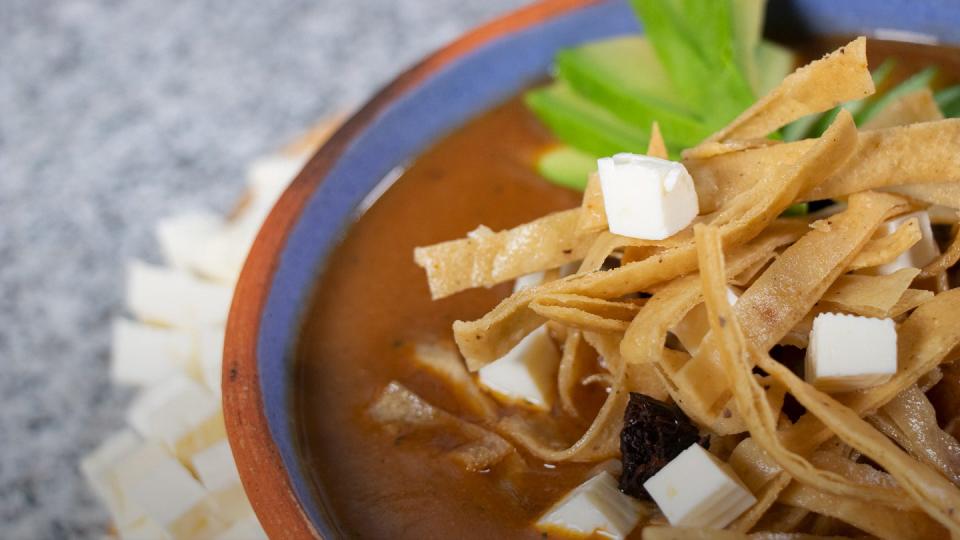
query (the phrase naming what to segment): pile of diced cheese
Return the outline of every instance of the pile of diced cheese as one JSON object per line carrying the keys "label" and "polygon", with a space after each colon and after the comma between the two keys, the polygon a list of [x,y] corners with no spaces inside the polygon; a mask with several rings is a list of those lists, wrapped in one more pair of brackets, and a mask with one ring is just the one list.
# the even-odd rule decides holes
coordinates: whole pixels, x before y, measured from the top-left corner
{"label": "pile of diced cheese", "polygon": [[156,228],[166,267],[134,261],[127,268],[126,298],[129,315],[113,322],[111,378],[118,384],[137,386],[140,391],[127,413],[128,428],[110,437],[80,463],[83,475],[110,512],[116,534],[119,538],[252,540],[266,537],[244,493],[226,436],[220,397],[220,378],[225,324],[236,280],[258,229],[281,193],[302,166],[306,156],[277,155],[257,161],[249,171],[249,195],[230,220],[209,212],[194,212],[163,220]]}

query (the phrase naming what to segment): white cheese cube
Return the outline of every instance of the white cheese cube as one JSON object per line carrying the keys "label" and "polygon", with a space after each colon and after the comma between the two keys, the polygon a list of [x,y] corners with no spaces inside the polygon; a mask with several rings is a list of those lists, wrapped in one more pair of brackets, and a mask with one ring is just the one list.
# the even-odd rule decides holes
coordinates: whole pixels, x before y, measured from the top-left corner
{"label": "white cheese cube", "polygon": [[725,527],[755,503],[755,497],[742,483],[728,464],[724,463],[697,444],[693,444],[672,460],[658,472],[644,483],[644,487],[673,526],[721,529]]}
{"label": "white cheese cube", "polygon": [[681,163],[647,156],[625,153],[598,160],[598,170],[607,218],[610,231],[616,234],[640,239],[659,240],[667,238],[688,226],[699,213],[698,199],[692,178]]}
{"label": "white cheese cube", "polygon": [[125,496],[134,504],[143,510],[144,515],[170,534],[171,538],[184,539],[210,536],[225,528],[225,524],[217,517],[214,509],[207,501],[207,494],[203,487],[179,461],[155,445],[146,445],[136,454],[130,457],[119,465],[120,485]]}
{"label": "white cheese cube", "polygon": [[107,507],[113,521],[119,528],[142,519],[142,511],[125,498],[117,481],[116,470],[117,463],[125,459],[137,451],[143,443],[141,438],[134,432],[127,430],[113,435],[108,438],[92,453],[82,459],[80,467],[84,477],[95,493]]}
{"label": "white cheese cube", "polygon": [[172,540],[172,536],[158,524],[153,520],[149,518],[143,518],[127,526],[119,527],[118,532],[121,540]]}
{"label": "white cheese cube", "polygon": [[615,539],[623,539],[632,531],[642,517],[643,509],[639,502],[619,491],[616,480],[608,472],[601,472],[574,489],[550,509],[537,521],[536,526],[541,531],[584,537],[592,535]]}
{"label": "white cheese cube", "polygon": [[227,440],[224,440],[209,447],[194,455],[191,462],[194,469],[205,487],[213,492],[229,489],[241,483],[234,457]]}
{"label": "white cheese cube", "polygon": [[251,247],[270,208],[259,208],[249,209],[233,222],[210,238],[203,253],[196,258],[194,268],[198,273],[212,280],[231,285],[236,282]]}
{"label": "white cheese cube", "polygon": [[111,377],[115,382],[123,384],[146,385],[154,384],[177,372],[186,372],[194,357],[195,341],[191,333],[178,329],[154,326],[118,318],[113,324],[111,355]]}
{"label": "white cheese cube", "polygon": [[185,458],[189,457],[197,450],[204,448],[223,437],[220,403],[210,392],[194,380],[182,375],[176,375],[155,386],[146,390],[137,397],[128,411],[128,421],[133,428],[145,438],[162,442],[173,452]]}
{"label": "white cheese cube", "polygon": [[208,241],[224,226],[223,219],[216,215],[208,212],[192,212],[166,218],[157,223],[156,235],[165,258],[170,265],[181,270],[194,270],[195,261],[206,251]]}
{"label": "white cheese cube", "polygon": [[843,314],[823,313],[814,318],[806,354],[805,375],[806,381],[825,392],[842,392],[878,385],[888,380],[897,372],[897,334],[893,319],[879,319]]}
{"label": "white cheese cube", "polygon": [[231,287],[201,280],[183,271],[149,265],[135,260],[129,267],[127,285],[127,300],[130,311],[142,321],[180,328],[196,328],[207,325],[225,324],[229,309],[233,292]]}
{"label": "white cheese cube", "polygon": [[515,280],[514,285],[513,292],[516,293],[523,290],[541,285],[544,281],[545,277],[545,272],[537,272],[529,274],[520,277]]}
{"label": "white cheese cube", "polygon": [[[693,356],[697,354],[700,344],[710,329],[707,310],[705,304],[701,303],[690,310],[684,317],[671,331],[677,338],[690,355]],[[736,304],[739,297],[739,293],[736,289],[727,286],[727,299],[731,306]]]}
{"label": "white cheese cube", "polygon": [[523,404],[538,410],[549,410],[552,405],[556,374],[560,359],[560,352],[543,325],[532,332],[501,358],[481,368],[478,373],[478,380],[481,385],[492,393],[498,400],[509,403]]}
{"label": "white cheese cube", "polygon": [[883,227],[887,234],[891,234],[899,228],[903,223],[912,218],[917,218],[921,235],[921,239],[909,249],[901,254],[898,258],[891,262],[877,268],[877,272],[882,275],[888,275],[904,268],[922,268],[938,257],[941,253],[933,234],[930,217],[927,211],[918,211],[898,217],[885,223]]}
{"label": "white cheese cube", "polygon": [[225,335],[225,327],[210,327],[200,331],[198,338],[198,355],[202,379],[204,383],[218,399],[221,395],[222,358]]}
{"label": "white cheese cube", "polygon": [[216,536],[213,540],[268,540],[267,536],[255,515],[251,514],[244,518],[235,522],[230,528]]}
{"label": "white cheese cube", "polygon": [[309,156],[295,156],[273,155],[257,159],[249,166],[247,174],[253,197],[264,204],[272,206],[286,188],[299,173],[305,164]]}
{"label": "white cheese cube", "polygon": [[205,488],[211,492],[211,501],[216,506],[219,516],[230,523],[253,512],[244,492],[233,455],[227,440],[223,440],[195,454],[191,460],[192,468],[197,474]]}

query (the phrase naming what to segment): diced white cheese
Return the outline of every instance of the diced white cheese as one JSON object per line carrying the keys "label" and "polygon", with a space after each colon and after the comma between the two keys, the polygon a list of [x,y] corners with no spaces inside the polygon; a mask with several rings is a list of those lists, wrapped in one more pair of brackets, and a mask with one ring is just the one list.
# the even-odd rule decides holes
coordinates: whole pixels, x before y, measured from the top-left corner
{"label": "diced white cheese", "polygon": [[228,314],[233,292],[231,287],[201,280],[183,271],[149,265],[135,260],[128,268],[127,293],[128,306],[132,313],[142,321],[180,328],[196,328],[208,325],[221,325],[225,323]]}
{"label": "diced white cheese", "polygon": [[117,318],[113,323],[111,357],[111,376],[114,381],[123,384],[147,385],[156,383],[177,372],[186,372],[194,356],[195,342],[193,335],[189,332],[178,329],[155,326]]}
{"label": "diced white cheese", "polygon": [[844,314],[822,313],[814,319],[807,349],[805,367],[805,377],[808,382],[825,392],[843,392],[878,385],[890,379],[897,372],[897,335],[894,320],[871,318]]}
{"label": "diced white cheese", "polygon": [[221,393],[222,358],[225,335],[225,327],[210,327],[200,331],[198,338],[198,355],[202,379],[205,385],[219,398]]}
{"label": "diced white cheese", "polygon": [[520,277],[515,280],[513,291],[515,293],[525,289],[531,288],[542,284],[545,278],[545,272],[537,272],[529,274]]}
{"label": "diced white cheese", "polygon": [[[683,346],[691,356],[696,355],[700,344],[710,329],[707,310],[705,304],[701,303],[690,310],[684,317],[671,331],[678,339]],[[727,299],[731,306],[735,304],[739,297],[739,293],[736,289],[727,286]]]}
{"label": "diced white cheese", "polygon": [[115,469],[118,463],[137,451],[142,446],[142,439],[134,432],[126,430],[111,436],[102,443],[94,452],[82,459],[80,467],[85,478],[96,494],[105,504],[115,524],[120,527],[133,523],[142,518],[142,511],[137,507],[132,505],[124,496],[117,481]]}
{"label": "diced white cheese", "polygon": [[191,212],[163,219],[157,224],[156,235],[165,258],[170,265],[181,270],[194,270],[195,262],[206,251],[209,240],[224,226],[223,219],[216,215],[208,212]]}
{"label": "diced white cheese", "polygon": [[524,404],[539,410],[549,410],[552,405],[553,388],[560,358],[560,352],[543,325],[532,332],[501,358],[481,368],[478,373],[478,381],[498,399],[506,402]]}
{"label": "diced white cheese", "polygon": [[731,468],[697,444],[693,444],[678,455],[652,477],[644,483],[644,487],[667,518],[671,525],[677,526],[721,529],[725,527],[756,502],[754,495],[745,487]]}
{"label": "diced white cheese", "polygon": [[172,536],[152,519],[144,517],[128,526],[118,527],[118,533],[121,540],[172,540]]}
{"label": "diced white cheese", "polygon": [[540,531],[583,536],[595,535],[615,539],[623,539],[632,531],[642,517],[643,511],[639,502],[619,491],[616,480],[607,472],[601,472],[574,489],[550,509],[537,521],[536,526]]}
{"label": "diced white cheese", "polygon": [[195,454],[192,459],[191,464],[205,488],[211,492],[211,500],[216,507],[220,517],[229,522],[235,521],[252,512],[251,508],[244,492],[233,455],[227,440],[223,440]]}
{"label": "diced white cheese", "polygon": [[256,206],[247,209],[239,216],[207,241],[207,246],[203,253],[196,259],[194,267],[197,272],[207,278],[223,283],[232,285],[237,279],[252,245],[270,208]]}
{"label": "diced white cheese", "polygon": [[658,240],[667,238],[688,226],[699,213],[699,203],[692,178],[681,163],[647,156],[625,153],[598,159],[598,170],[607,218],[610,231],[619,235],[642,239]]}
{"label": "diced white cheese", "polygon": [[247,170],[248,181],[254,198],[266,205],[272,206],[286,188],[299,173],[305,164],[309,156],[295,156],[274,155],[256,159]]}
{"label": "diced white cheese", "polygon": [[231,449],[227,440],[223,440],[194,455],[191,461],[194,469],[205,487],[211,491],[219,491],[231,488],[239,484],[240,479]]}
{"label": "diced white cheese", "polygon": [[918,211],[898,217],[885,223],[883,227],[887,234],[891,234],[899,228],[903,223],[912,218],[917,218],[921,235],[921,239],[909,249],[901,254],[896,260],[878,267],[877,272],[882,275],[888,275],[904,268],[922,268],[937,258],[940,254],[940,249],[934,237],[929,213],[925,211]]}
{"label": "diced white cheese", "polygon": [[255,515],[252,514],[244,518],[235,522],[230,528],[214,537],[214,540],[268,540],[267,536]]}
{"label": "diced white cheese", "polygon": [[[218,439],[217,433],[212,433],[208,436],[197,431],[217,430],[216,422],[220,417],[220,403],[210,392],[194,380],[182,375],[175,375],[156,386],[149,388],[138,396],[128,411],[128,421],[133,428],[145,438],[163,442],[172,451],[178,454],[189,454],[189,450],[204,448],[209,445],[210,439]],[[186,439],[190,439],[190,448],[182,448]]]}
{"label": "diced white cheese", "polygon": [[143,511],[144,515],[170,534],[171,538],[182,539],[210,536],[225,528],[225,524],[216,516],[215,510],[207,500],[207,494],[203,487],[178,460],[154,444],[148,444],[119,464],[117,473],[121,490],[126,498]]}

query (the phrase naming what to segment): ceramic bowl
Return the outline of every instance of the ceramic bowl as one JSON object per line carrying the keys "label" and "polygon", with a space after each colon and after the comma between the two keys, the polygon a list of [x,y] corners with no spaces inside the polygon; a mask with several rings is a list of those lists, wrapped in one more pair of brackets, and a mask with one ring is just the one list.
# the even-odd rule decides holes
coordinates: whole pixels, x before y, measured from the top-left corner
{"label": "ceramic bowl", "polygon": [[[548,74],[555,53],[560,49],[596,39],[642,31],[625,0],[545,0],[484,25],[423,60],[379,92],[316,153],[276,205],[259,234],[238,283],[227,329],[223,382],[224,410],[229,436],[243,483],[258,517],[271,538],[334,538],[331,521],[313,492],[297,458],[291,411],[293,348],[312,288],[325,260],[354,219],[363,200],[395,166],[409,162],[436,139]],[[771,0],[766,30],[772,36],[802,33],[817,35],[881,34],[926,39],[932,37],[946,43],[960,43],[960,1],[865,0]]]}

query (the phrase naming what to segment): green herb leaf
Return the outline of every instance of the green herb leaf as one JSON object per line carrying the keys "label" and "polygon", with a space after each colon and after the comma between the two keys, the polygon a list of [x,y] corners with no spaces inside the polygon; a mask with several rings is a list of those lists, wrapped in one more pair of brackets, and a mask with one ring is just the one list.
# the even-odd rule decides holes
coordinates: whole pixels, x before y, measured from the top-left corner
{"label": "green herb leaf", "polygon": [[671,148],[682,148],[695,145],[711,132],[684,107],[648,41],[640,37],[632,36],[598,42],[560,52],[557,57],[558,76],[569,84],[577,93],[610,111],[616,111],[617,116],[634,125],[649,127],[655,120],[659,123],[667,143]]}
{"label": "green herb leaf", "polygon": [[583,152],[569,146],[561,145],[546,152],[538,159],[537,166],[538,172],[551,182],[567,188],[584,191],[589,175],[597,169],[597,157]]}
{"label": "green herb leaf", "polygon": [[735,52],[733,2],[729,0],[631,0],[631,4],[642,20],[644,29],[668,75],[680,94],[698,112],[710,131],[719,129],[752,103],[755,97],[746,75],[738,64]]}
{"label": "green herb leaf", "polygon": [[960,85],[956,85],[936,92],[935,99],[944,116],[948,118],[951,118],[960,116]]}
{"label": "green herb leaf", "polygon": [[530,91],[525,96],[526,103],[560,140],[589,154],[598,155],[610,155],[620,152],[643,152],[649,141],[649,127],[636,126],[625,122],[611,112],[579,95],[565,82],[559,81],[551,85]]}

